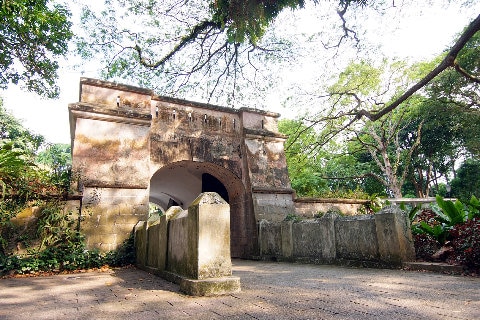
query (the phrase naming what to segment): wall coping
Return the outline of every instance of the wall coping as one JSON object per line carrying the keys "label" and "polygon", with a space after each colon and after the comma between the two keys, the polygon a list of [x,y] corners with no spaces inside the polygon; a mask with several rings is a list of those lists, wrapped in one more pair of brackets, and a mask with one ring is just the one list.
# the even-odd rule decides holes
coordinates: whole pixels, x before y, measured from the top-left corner
{"label": "wall coping", "polygon": [[158,101],[177,104],[187,106],[224,112],[233,114],[252,113],[259,114],[276,118],[280,117],[279,113],[251,108],[244,107],[237,109],[230,107],[228,107],[206,103],[198,102],[182,99],[158,95],[155,94],[153,90],[140,87],[113,82],[90,78],[84,77],[80,77],[80,97],[81,95],[81,89],[83,84],[106,88],[149,95],[153,101]]}
{"label": "wall coping", "polygon": [[83,84],[92,85],[94,86],[108,88],[118,90],[131,92],[143,94],[152,96],[154,94],[153,90],[134,86],[130,85],[123,84],[115,82],[111,82],[97,79],[82,77],[80,79],[80,96],[81,94],[81,89]]}
{"label": "wall coping", "polygon": [[352,199],[332,198],[312,198],[304,197],[302,198],[295,198],[294,201],[296,203],[332,203],[353,204],[366,204],[371,202],[370,200],[360,199]]}

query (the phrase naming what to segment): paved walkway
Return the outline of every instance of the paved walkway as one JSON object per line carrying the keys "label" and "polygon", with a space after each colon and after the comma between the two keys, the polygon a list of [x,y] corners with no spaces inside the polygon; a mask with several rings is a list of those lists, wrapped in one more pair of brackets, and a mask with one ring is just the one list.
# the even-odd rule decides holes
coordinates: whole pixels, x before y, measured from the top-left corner
{"label": "paved walkway", "polygon": [[241,277],[242,292],[220,297],[188,297],[178,292],[178,286],[134,268],[109,271],[31,278],[0,279],[0,319],[110,319],[280,319],[480,319],[480,278],[476,278],[397,270],[357,269],[327,266],[234,260],[234,275]]}

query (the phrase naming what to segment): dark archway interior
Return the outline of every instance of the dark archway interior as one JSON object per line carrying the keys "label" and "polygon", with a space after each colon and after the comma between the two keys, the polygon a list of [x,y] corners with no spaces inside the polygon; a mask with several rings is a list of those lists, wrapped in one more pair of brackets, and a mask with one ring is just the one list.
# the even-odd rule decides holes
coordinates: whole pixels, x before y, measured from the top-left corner
{"label": "dark archway interior", "polygon": [[208,173],[203,173],[202,176],[202,193],[205,192],[215,192],[219,194],[225,201],[229,203],[229,199],[228,192],[224,185],[214,176]]}
{"label": "dark archway interior", "polygon": [[179,161],[168,165],[158,170],[152,177],[150,181],[150,202],[155,203],[166,210],[173,205],[177,205],[186,210],[201,192],[217,192],[224,200],[230,204],[231,246],[231,251],[232,257],[244,257],[250,254],[252,241],[256,241],[257,237],[256,232],[256,225],[253,213],[249,208],[246,194],[244,186],[240,179],[227,169],[211,163],[188,161]]}

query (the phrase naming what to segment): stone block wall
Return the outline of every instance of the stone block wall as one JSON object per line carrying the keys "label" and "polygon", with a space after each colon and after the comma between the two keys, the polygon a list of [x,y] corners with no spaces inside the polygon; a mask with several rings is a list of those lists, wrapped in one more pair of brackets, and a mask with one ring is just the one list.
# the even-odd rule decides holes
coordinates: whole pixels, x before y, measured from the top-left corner
{"label": "stone block wall", "polygon": [[116,249],[130,236],[134,227],[138,221],[146,219],[148,211],[148,195],[144,189],[121,189],[85,187],[83,194],[82,220],[80,225],[82,233],[86,236],[86,243],[89,248],[97,248],[104,252]]}
{"label": "stone block wall", "polygon": [[400,209],[393,207],[389,207],[374,215],[370,215],[346,217],[340,217],[334,214],[328,214],[319,219],[297,222],[288,221],[278,222],[260,221],[259,226],[260,255],[265,259],[271,259],[314,262],[319,263],[350,263],[354,262],[362,264],[373,265],[399,266],[402,262],[414,259],[415,255],[408,217]]}

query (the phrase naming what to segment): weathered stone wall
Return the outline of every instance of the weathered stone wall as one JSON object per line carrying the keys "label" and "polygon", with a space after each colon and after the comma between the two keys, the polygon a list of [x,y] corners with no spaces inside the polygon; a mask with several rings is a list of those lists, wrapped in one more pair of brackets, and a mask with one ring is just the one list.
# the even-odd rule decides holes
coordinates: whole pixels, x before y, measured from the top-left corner
{"label": "weathered stone wall", "polygon": [[338,211],[345,215],[354,215],[358,214],[359,210],[363,208],[369,202],[368,200],[354,199],[334,199],[312,198],[297,198],[294,200],[295,206],[295,210],[296,214],[304,218],[314,218],[317,214],[322,213],[326,213],[330,211]]}
{"label": "weathered stone wall", "polygon": [[376,231],[375,217],[373,216],[362,215],[360,216],[341,218],[336,219],[335,224],[335,235],[336,257],[340,259],[351,260],[361,260],[372,261],[379,260],[380,258],[378,250],[378,241]]}
{"label": "weathered stone wall", "polygon": [[69,105],[72,143],[72,168],[74,180],[73,187],[83,194],[83,201],[81,231],[85,234],[88,247],[107,251],[115,249],[129,237],[136,223],[148,215],[148,189],[150,176],[149,165],[149,143],[151,91],[139,88],[100,81],[92,79],[82,78],[80,89],[80,102]]}
{"label": "weathered stone wall", "polygon": [[125,240],[129,238],[135,225],[138,221],[146,219],[148,212],[148,195],[144,189],[122,189],[91,187],[85,187],[83,200],[81,230],[86,237],[86,243],[89,248],[97,248],[103,251],[108,251],[116,249]]}
{"label": "weathered stone wall", "polygon": [[269,191],[265,191],[257,189],[253,189],[253,193],[252,196],[255,209],[255,213],[257,221],[265,220],[270,221],[276,222],[283,221],[288,214],[295,214],[295,208],[293,207],[292,194],[290,193],[272,193],[277,190]]}
{"label": "weathered stone wall", "polygon": [[82,78],[81,80],[80,95],[80,101],[86,103],[97,105],[101,105],[103,109],[121,110],[124,108],[127,110],[148,114],[150,114],[151,98],[153,94],[153,90],[146,89],[120,84],[102,81],[94,79]]}
{"label": "weathered stone wall", "polygon": [[[269,131],[264,128],[245,128],[245,139],[246,165],[249,169],[249,174],[248,178],[251,186],[253,203],[255,212],[255,216],[257,221],[264,219],[271,221],[280,221],[284,219],[286,215],[295,212],[293,197],[294,192],[291,188],[284,150],[284,142],[286,137],[278,133]],[[265,116],[262,123],[273,124],[273,116]],[[260,121],[253,122],[250,118],[256,118],[244,112],[244,118],[250,119],[247,123],[256,124]]]}
{"label": "weathered stone wall", "polygon": [[229,170],[241,179],[243,174],[243,167],[241,159],[241,148],[242,140],[240,123],[238,115],[231,109],[206,105],[194,106],[190,103],[186,103],[179,100],[156,97],[152,102],[154,110],[150,137],[151,143],[150,155],[152,163],[152,171],[171,163],[186,160],[213,163]]}
{"label": "weathered stone wall", "polygon": [[73,150],[73,172],[80,177],[85,186],[144,188],[148,187],[150,177],[148,157],[149,129],[148,125],[138,125],[108,121],[109,119],[102,120],[83,118],[79,118],[83,115],[78,115],[76,122],[76,127]]}
{"label": "weathered stone wall", "polygon": [[398,208],[391,207],[383,210],[379,214],[371,215],[344,217],[340,217],[334,214],[329,214],[319,219],[304,221],[295,223],[291,221],[276,222],[261,221],[259,225],[260,251],[263,258],[274,258],[282,260],[308,261],[322,263],[342,263],[355,261],[365,263],[398,266],[404,261],[414,259],[415,255],[408,217]]}

